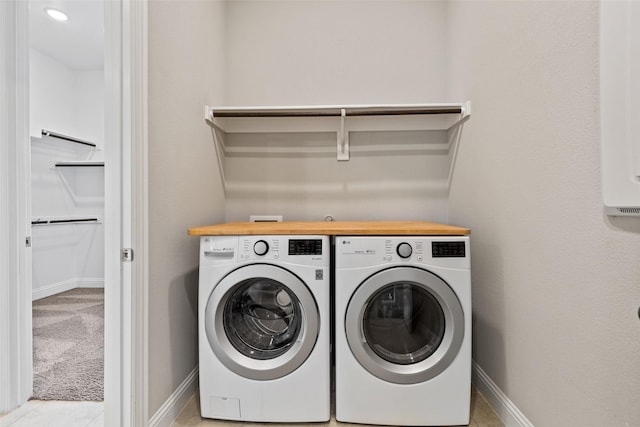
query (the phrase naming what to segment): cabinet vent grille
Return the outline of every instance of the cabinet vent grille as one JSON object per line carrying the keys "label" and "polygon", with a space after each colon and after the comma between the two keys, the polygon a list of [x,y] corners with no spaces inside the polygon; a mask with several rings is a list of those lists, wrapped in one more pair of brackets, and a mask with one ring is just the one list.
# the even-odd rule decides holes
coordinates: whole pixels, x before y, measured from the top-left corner
{"label": "cabinet vent grille", "polygon": [[620,213],[627,214],[640,214],[640,208],[618,208],[618,210]]}

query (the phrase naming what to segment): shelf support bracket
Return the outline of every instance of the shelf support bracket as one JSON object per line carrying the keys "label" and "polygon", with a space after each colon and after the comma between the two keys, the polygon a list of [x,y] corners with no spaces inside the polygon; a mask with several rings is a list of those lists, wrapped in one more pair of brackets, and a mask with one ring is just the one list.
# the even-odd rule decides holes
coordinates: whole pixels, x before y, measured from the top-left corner
{"label": "shelf support bracket", "polygon": [[470,118],[471,108],[470,100],[464,106],[459,119],[454,125],[450,126],[447,130],[448,137],[451,145],[452,154],[450,162],[447,183],[447,191],[450,192],[458,154],[458,150],[461,138],[463,125]]}
{"label": "shelf support bracket", "polygon": [[341,109],[340,126],[337,137],[337,161],[349,161],[349,132],[345,130],[346,109]]}
{"label": "shelf support bracket", "polygon": [[223,132],[221,128],[216,124],[214,114],[209,106],[205,106],[205,120],[209,125],[211,129],[218,165],[220,177],[224,192],[226,195],[227,190],[225,170],[224,168],[225,164],[224,160],[225,146],[222,137],[219,133]]}

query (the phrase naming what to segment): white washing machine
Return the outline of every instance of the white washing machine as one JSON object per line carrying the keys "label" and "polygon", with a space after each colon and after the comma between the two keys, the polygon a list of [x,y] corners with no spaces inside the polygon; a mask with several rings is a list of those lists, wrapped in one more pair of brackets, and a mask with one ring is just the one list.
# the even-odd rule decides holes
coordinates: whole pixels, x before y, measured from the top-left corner
{"label": "white washing machine", "polygon": [[343,422],[390,425],[464,425],[469,424],[471,376],[471,291],[469,236],[407,236],[403,237],[335,237],[335,285],[336,419]]}
{"label": "white washing machine", "polygon": [[200,247],[199,300],[199,364],[201,416],[211,418],[244,421],[286,422],[317,422],[330,420],[330,244],[327,236],[202,236]]}

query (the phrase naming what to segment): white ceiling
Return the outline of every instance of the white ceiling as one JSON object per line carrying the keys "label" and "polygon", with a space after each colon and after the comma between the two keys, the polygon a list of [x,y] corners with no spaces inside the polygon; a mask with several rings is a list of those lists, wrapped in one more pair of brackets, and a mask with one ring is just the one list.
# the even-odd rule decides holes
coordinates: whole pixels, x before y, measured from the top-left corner
{"label": "white ceiling", "polygon": [[[29,28],[31,46],[76,70],[93,70],[103,68],[104,44],[104,17],[102,0],[29,0],[30,17]],[[68,16],[68,21],[60,22],[50,19],[44,11],[48,6],[65,12]]]}

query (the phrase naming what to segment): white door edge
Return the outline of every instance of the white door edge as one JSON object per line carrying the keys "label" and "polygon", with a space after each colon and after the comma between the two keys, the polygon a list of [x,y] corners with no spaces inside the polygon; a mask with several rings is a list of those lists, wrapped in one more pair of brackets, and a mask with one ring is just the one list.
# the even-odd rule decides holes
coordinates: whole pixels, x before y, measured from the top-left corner
{"label": "white door edge", "polygon": [[24,1],[5,1],[0,3],[0,26],[1,30],[0,59],[0,222],[0,412],[5,412],[16,407],[28,399],[32,393],[31,312],[30,308],[31,278],[31,250],[24,242],[30,231],[30,160],[28,118],[28,90],[29,62],[28,41],[28,4]]}

